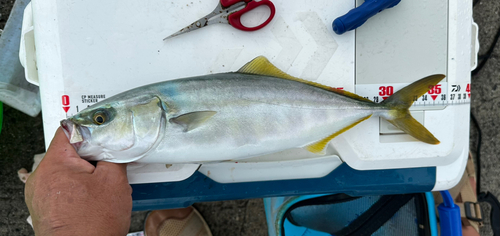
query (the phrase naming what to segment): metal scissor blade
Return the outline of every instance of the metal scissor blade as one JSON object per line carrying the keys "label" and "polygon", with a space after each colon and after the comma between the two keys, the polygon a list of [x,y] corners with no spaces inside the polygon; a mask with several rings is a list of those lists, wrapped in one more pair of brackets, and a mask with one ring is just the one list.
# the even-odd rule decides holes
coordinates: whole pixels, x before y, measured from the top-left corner
{"label": "metal scissor blade", "polygon": [[224,23],[228,24],[229,23],[227,19],[228,15],[240,9],[247,4],[243,1],[242,2],[238,2],[227,8],[223,8],[220,2],[216,8],[209,14],[205,16],[194,22],[188,26],[169,36],[163,39],[164,41],[170,38],[172,38],[185,33],[205,27],[205,26],[217,23]]}
{"label": "metal scissor blade", "polygon": [[199,29],[207,25],[207,22],[206,17],[204,17],[199,20],[194,22],[188,26],[167,37],[163,39],[164,41],[168,39],[185,33],[190,32],[194,30]]}
{"label": "metal scissor blade", "polygon": [[173,34],[172,34],[169,36],[163,39],[163,41],[168,40],[166,39],[172,38],[176,36],[180,35],[184,33],[189,32],[189,31],[188,27],[186,27],[184,28]]}

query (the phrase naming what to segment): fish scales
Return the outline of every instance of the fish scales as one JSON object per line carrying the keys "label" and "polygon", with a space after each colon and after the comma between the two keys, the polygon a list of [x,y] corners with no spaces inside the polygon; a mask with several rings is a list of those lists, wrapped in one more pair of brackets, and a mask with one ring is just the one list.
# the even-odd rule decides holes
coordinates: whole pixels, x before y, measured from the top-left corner
{"label": "fish scales", "polygon": [[258,57],[244,66],[238,72],[208,75],[167,81],[136,88],[106,99],[83,110],[74,116],[62,121],[61,125],[69,139],[81,157],[90,160],[101,160],[120,163],[136,162],[173,164],[174,163],[203,163],[207,162],[242,159],[281,151],[293,148],[301,147],[321,155],[331,139],[373,115],[382,117],[421,141],[431,144],[440,143],[426,128],[412,118],[408,110],[415,96],[421,96],[442,79],[445,75],[432,75],[417,81],[397,92],[379,105],[349,92],[336,90],[323,85],[299,79],[286,74],[275,67],[263,57]]}
{"label": "fish scales", "polygon": [[[183,114],[199,111],[217,111],[217,114],[202,127],[187,133],[178,127],[172,126],[167,127],[168,138],[162,140],[156,152],[149,155],[169,155],[168,159],[174,159],[182,162],[189,160],[203,161],[208,160],[228,160],[233,156],[242,154],[248,157],[270,153],[276,148],[284,149],[306,145],[325,137],[339,130],[347,125],[381,109],[376,104],[360,101],[329,91],[299,82],[270,77],[231,73],[210,76],[206,79],[198,77],[164,83],[152,86],[151,90],[164,91],[173,91],[169,94],[158,94],[169,106],[181,108],[169,116],[174,117]],[[161,86],[170,86],[166,90]]]}

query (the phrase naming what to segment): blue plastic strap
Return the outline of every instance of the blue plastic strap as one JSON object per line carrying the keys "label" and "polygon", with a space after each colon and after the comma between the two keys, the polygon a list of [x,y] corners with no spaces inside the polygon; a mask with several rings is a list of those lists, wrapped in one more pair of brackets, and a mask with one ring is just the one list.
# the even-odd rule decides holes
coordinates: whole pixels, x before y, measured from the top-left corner
{"label": "blue plastic strap", "polygon": [[429,222],[431,234],[431,236],[438,236],[437,223],[436,217],[435,206],[434,198],[431,192],[427,192],[425,193],[428,210],[429,218]]}

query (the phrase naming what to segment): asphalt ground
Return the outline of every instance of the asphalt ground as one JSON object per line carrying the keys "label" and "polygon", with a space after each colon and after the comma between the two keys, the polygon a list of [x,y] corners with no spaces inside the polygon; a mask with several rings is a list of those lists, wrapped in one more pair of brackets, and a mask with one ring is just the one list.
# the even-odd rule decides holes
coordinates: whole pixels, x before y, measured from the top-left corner
{"label": "asphalt ground", "polygon": [[[23,185],[17,176],[17,171],[21,168],[30,168],[33,163],[33,155],[44,152],[43,129],[41,115],[34,118],[26,115],[16,110],[4,105],[4,118],[3,127],[0,137],[0,235],[35,235],[26,220],[29,214],[24,203]],[[496,45],[491,56],[483,68],[472,79],[472,98],[471,111],[475,115],[482,130],[481,164],[482,174],[481,190],[489,191],[496,196],[500,196],[500,165],[498,158],[500,147],[500,92],[498,86],[500,82],[500,45]],[[261,199],[202,203],[194,204],[205,218],[214,235],[267,235],[267,228]],[[493,43],[495,35],[500,28],[500,1],[482,0],[474,8],[474,20],[479,26],[479,40],[481,47],[479,54],[484,56]],[[0,30],[4,25],[14,1],[6,0],[0,0]],[[131,231],[141,231],[146,212],[134,212],[132,219]],[[471,125],[470,143],[471,151],[475,154],[477,143],[477,130]],[[486,217],[485,226],[481,230],[481,235],[493,235],[489,227],[490,220]],[[484,210],[483,216],[489,216],[489,205],[481,204]]]}

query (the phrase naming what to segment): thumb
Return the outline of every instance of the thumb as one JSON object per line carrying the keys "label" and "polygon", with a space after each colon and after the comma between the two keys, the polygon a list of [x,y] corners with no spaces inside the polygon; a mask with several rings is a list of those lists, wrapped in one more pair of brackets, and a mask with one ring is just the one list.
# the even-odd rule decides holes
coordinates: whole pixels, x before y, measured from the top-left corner
{"label": "thumb", "polygon": [[51,166],[50,168],[54,169],[61,168],[67,170],[78,171],[82,171],[87,173],[91,173],[95,170],[94,166],[85,160],[80,158],[73,146],[69,142],[66,136],[60,127],[59,127],[48,149],[46,154],[40,163],[39,168],[42,166]]}
{"label": "thumb", "polygon": [[80,158],[73,146],[70,144],[68,139],[61,127],[59,127],[56,132],[47,151],[47,153],[44,158],[45,159],[51,159],[72,158],[76,158],[80,159]]}

